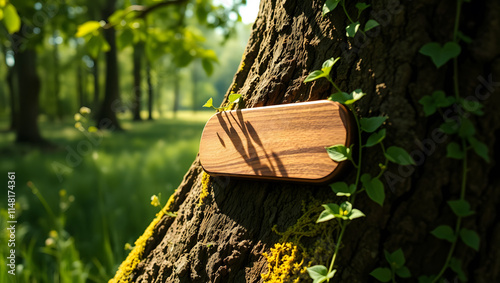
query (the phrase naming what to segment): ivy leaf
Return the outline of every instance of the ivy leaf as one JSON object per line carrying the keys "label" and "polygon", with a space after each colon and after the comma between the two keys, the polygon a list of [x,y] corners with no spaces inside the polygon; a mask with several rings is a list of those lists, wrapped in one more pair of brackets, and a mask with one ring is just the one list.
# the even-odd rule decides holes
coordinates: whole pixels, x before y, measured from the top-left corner
{"label": "ivy leaf", "polygon": [[344,92],[339,92],[332,94],[329,98],[329,100],[337,102],[344,104],[345,104],[346,101],[352,98],[348,93]]}
{"label": "ivy leaf", "polygon": [[242,95],[240,94],[230,94],[228,98],[230,104],[231,104],[239,102],[240,99]]}
{"label": "ivy leaf", "polygon": [[360,2],[355,5],[355,6],[358,10],[358,16],[357,16],[359,19],[360,14],[366,9],[372,5],[367,4],[363,2]]}
{"label": "ivy leaf", "polygon": [[[388,256],[389,257],[388,261],[391,266],[395,267],[395,269],[398,269],[404,266],[405,262],[405,259],[404,254],[401,248],[399,249],[398,249]],[[386,260],[387,258],[387,256],[388,252],[386,255]]]}
{"label": "ivy leaf", "polygon": [[443,46],[436,42],[430,42],[421,47],[422,48],[418,51],[422,54],[430,57],[435,66],[439,68],[449,61],[451,59],[456,57],[460,54],[461,50],[460,46],[454,42],[447,42]]}
{"label": "ivy leaf", "polygon": [[346,196],[348,197],[355,192],[356,187],[354,185],[348,186],[347,183],[343,182],[337,182],[330,185],[331,189],[335,192],[337,196]]}
{"label": "ivy leaf", "polygon": [[341,0],[327,0],[324,5],[322,10],[323,12],[323,16],[324,16],[335,9],[337,7]]}
{"label": "ivy leaf", "polygon": [[331,159],[337,162],[340,162],[345,160],[350,159],[350,149],[343,145],[335,145],[333,146],[327,147],[326,150],[328,154]]}
{"label": "ivy leaf", "polygon": [[307,268],[307,271],[311,279],[313,279],[313,283],[320,283],[330,279],[333,278],[334,274],[335,274],[336,270],[331,271],[333,272],[328,273],[328,270],[325,266],[321,265],[317,265]]}
{"label": "ivy leaf", "polygon": [[431,96],[427,95],[423,97],[423,98],[419,100],[419,103],[423,105],[424,109],[424,112],[426,116],[430,116],[436,112],[437,108],[441,108],[450,106],[451,105],[455,102],[455,98],[450,96],[446,96],[444,92],[442,91],[434,91]]}
{"label": "ivy leaf", "polygon": [[331,69],[336,62],[340,60],[340,57],[336,57],[338,58],[331,58],[327,60],[323,63],[321,71],[323,71],[325,77],[329,75],[331,70]]}
{"label": "ivy leaf", "polygon": [[447,145],[447,157],[457,159],[463,159],[465,155],[464,151],[462,150],[460,145],[455,142],[452,142]]}
{"label": "ivy leaf", "polygon": [[371,134],[367,140],[365,147],[371,147],[382,142],[386,135],[386,129],[382,129],[376,133]]}
{"label": "ivy leaf", "polygon": [[403,266],[395,270],[395,272],[399,277],[404,278],[409,278],[411,277],[411,273],[409,269],[405,266]]}
{"label": "ivy leaf", "polygon": [[[470,44],[473,41],[472,38],[466,35],[460,31],[458,31],[457,34],[458,38],[462,40],[466,43]],[[467,2],[466,0],[465,2]]]}
{"label": "ivy leaf", "polygon": [[391,270],[388,268],[377,268],[371,272],[370,275],[377,279],[378,281],[383,282],[388,282],[391,280],[392,276]]}
{"label": "ivy leaf", "polygon": [[458,278],[463,282],[467,282],[467,278],[462,268],[462,262],[461,260],[454,257],[453,256],[450,260],[449,265],[450,268],[456,273]]}
{"label": "ivy leaf", "polygon": [[362,183],[365,188],[368,195],[372,200],[382,206],[385,199],[385,195],[384,186],[382,182],[377,178],[371,178],[370,174],[366,174],[368,173],[362,175],[361,180]]}
{"label": "ivy leaf", "polygon": [[321,70],[316,70],[314,71],[308,75],[304,81],[304,82],[308,82],[313,81],[320,78],[325,77],[326,77],[326,74]]}
{"label": "ivy leaf", "polygon": [[385,156],[389,161],[402,165],[416,165],[416,164],[412,157],[408,154],[406,150],[400,147],[394,146],[390,146],[386,151]]}
{"label": "ivy leaf", "polygon": [[475,138],[473,137],[469,137],[468,140],[476,154],[477,154],[481,157],[488,163],[490,162],[490,159],[488,153],[488,147],[484,143],[479,141]]}
{"label": "ivy leaf", "polygon": [[349,24],[346,28],[346,33],[347,37],[351,37],[351,38],[355,37],[356,34],[358,30],[360,25],[359,21],[356,21],[356,22]]}
{"label": "ivy leaf", "polygon": [[449,134],[454,134],[458,132],[459,126],[455,120],[448,120],[440,126],[440,128],[444,133]]}
{"label": "ivy leaf", "polygon": [[6,28],[9,34],[12,34],[20,30],[21,24],[21,20],[14,5],[13,5],[9,3],[4,7],[3,14],[3,21]]}
{"label": "ivy leaf", "polygon": [[83,37],[100,29],[101,27],[101,23],[97,21],[88,21],[78,26],[78,31],[77,29],[76,37]]}
{"label": "ivy leaf", "polygon": [[477,251],[479,250],[480,242],[480,238],[476,231],[471,230],[464,228],[463,227],[460,231],[460,237],[465,244]]}
{"label": "ivy leaf", "polygon": [[469,119],[465,118],[464,117],[461,121],[460,126],[458,132],[459,136],[465,138],[472,137],[475,133],[475,129],[473,124]]}
{"label": "ivy leaf", "polygon": [[467,201],[462,199],[463,200],[457,200],[449,201],[447,202],[450,207],[455,214],[460,217],[466,217],[474,214],[474,211],[470,210],[470,205]]}
{"label": "ivy leaf", "polygon": [[363,93],[361,89],[357,89],[352,92],[351,92],[350,96],[351,98],[344,103],[347,105],[349,105],[357,101],[362,98],[362,97],[366,95],[366,93]]}
{"label": "ivy leaf", "polygon": [[366,32],[380,25],[376,20],[370,19],[370,21],[369,19],[365,25],[364,31]]}
{"label": "ivy leaf", "polygon": [[484,113],[481,109],[485,106],[483,104],[478,101],[471,100],[467,99],[460,99],[460,103],[464,108],[466,111],[470,112],[479,116],[484,115]]}
{"label": "ivy leaf", "polygon": [[331,204],[324,204],[322,205],[325,209],[320,215],[317,220],[316,222],[318,223],[327,221],[332,219],[336,217],[336,215],[339,215],[339,213],[340,208],[337,204],[333,203],[329,203]]}
{"label": "ivy leaf", "polygon": [[357,209],[352,209],[348,217],[351,220],[361,217],[365,217],[365,214],[359,210]]}
{"label": "ivy leaf", "polygon": [[215,107],[213,105],[213,98],[210,98],[202,107],[211,108]]}
{"label": "ivy leaf", "polygon": [[379,116],[377,117],[361,118],[360,120],[361,128],[363,131],[371,133],[378,129],[387,119],[388,118],[383,116]]}
{"label": "ivy leaf", "polygon": [[456,236],[454,234],[453,230],[450,226],[446,225],[440,225],[432,231],[431,230],[431,234],[435,236],[436,238],[446,240],[450,242],[454,242],[456,240]]}

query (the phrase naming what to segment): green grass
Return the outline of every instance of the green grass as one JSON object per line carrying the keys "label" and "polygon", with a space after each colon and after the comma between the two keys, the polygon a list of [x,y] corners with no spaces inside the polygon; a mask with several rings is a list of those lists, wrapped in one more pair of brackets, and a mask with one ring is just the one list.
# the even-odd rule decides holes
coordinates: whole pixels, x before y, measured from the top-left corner
{"label": "green grass", "polygon": [[[141,235],[159,208],[149,204],[152,194],[162,193],[162,205],[178,185],[197,154],[202,129],[212,112],[182,112],[175,118],[164,118],[151,122],[134,122],[122,120],[125,132],[94,133],[90,138],[74,128],[74,121],[56,122],[41,121],[40,126],[43,136],[58,145],[57,149],[43,150],[14,145],[14,133],[4,133],[0,134],[0,173],[7,187],[7,172],[16,172],[16,189],[17,215],[16,248],[19,277],[32,282],[83,282],[87,279],[98,281],[110,278],[127,253],[124,249],[125,242],[133,245],[136,238]],[[7,254],[6,229],[2,229],[2,257],[4,261]],[[0,259],[0,281],[7,282],[5,264]],[[57,232],[54,245],[46,245],[51,229]],[[28,186],[31,181],[40,193],[37,197]],[[4,216],[7,201],[0,205]],[[1,229],[6,225],[5,218],[1,217]],[[46,200],[48,209],[43,206],[40,197]],[[0,128],[6,128],[7,122],[1,121]],[[65,280],[64,274],[71,274]],[[52,217],[47,210],[52,210]]]}

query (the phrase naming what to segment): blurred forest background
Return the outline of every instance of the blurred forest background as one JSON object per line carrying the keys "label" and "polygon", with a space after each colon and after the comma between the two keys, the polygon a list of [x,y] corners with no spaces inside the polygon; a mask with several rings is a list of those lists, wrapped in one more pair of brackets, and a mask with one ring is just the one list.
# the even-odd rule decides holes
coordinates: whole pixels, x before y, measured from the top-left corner
{"label": "blurred forest background", "polygon": [[78,0],[0,0],[0,171],[7,196],[7,172],[15,172],[16,262],[16,276],[8,275],[7,258],[9,254],[7,225],[9,202],[2,196],[1,209],[0,282],[105,282],[111,277],[134,243],[179,184],[197,154],[200,135],[204,125],[213,111],[203,111],[201,107],[210,96],[218,105],[230,87],[243,53],[258,6],[258,0],[248,4],[243,0],[147,0],[143,1],[115,0],[82,1]]}

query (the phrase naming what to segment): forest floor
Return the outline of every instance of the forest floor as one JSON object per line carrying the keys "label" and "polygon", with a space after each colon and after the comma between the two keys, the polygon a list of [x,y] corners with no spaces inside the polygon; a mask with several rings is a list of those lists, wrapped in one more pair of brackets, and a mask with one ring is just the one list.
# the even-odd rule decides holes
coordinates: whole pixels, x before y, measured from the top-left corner
{"label": "forest floor", "polygon": [[[128,252],[124,247],[128,242],[131,246],[161,208],[151,205],[151,196],[161,194],[160,203],[164,205],[169,196],[177,187],[196,156],[202,129],[213,112],[202,112],[180,111],[175,119],[172,115],[152,121],[133,122],[126,118],[121,119],[124,132],[80,132],[74,126],[74,120],[51,121],[41,118],[40,125],[42,135],[56,146],[50,149],[38,149],[14,144],[15,133],[0,131],[0,173],[7,187],[7,172],[15,172],[16,266],[18,282],[52,282],[55,277],[67,277],[71,282],[102,281],[110,278]],[[0,262],[0,282],[8,282],[5,260],[9,251],[8,245],[1,245],[0,250],[2,254]],[[5,232],[8,218],[6,199],[1,205],[0,228]],[[6,129],[8,125],[7,119],[0,119],[0,129]],[[9,235],[2,232],[0,238],[7,243]]]}

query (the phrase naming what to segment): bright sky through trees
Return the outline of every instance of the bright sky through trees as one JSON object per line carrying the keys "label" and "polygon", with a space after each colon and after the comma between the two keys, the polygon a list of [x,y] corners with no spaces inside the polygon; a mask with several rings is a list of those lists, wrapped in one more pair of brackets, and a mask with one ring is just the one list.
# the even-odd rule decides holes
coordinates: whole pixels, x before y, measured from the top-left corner
{"label": "bright sky through trees", "polygon": [[[260,1],[261,0],[247,0],[247,4],[239,9],[240,14],[242,18],[243,23],[247,24],[252,23],[255,21],[258,12]],[[216,5],[220,3],[228,7],[232,5],[232,0],[214,0],[214,4]]]}

